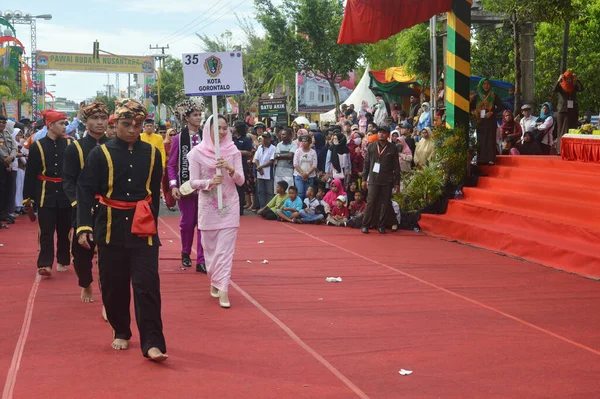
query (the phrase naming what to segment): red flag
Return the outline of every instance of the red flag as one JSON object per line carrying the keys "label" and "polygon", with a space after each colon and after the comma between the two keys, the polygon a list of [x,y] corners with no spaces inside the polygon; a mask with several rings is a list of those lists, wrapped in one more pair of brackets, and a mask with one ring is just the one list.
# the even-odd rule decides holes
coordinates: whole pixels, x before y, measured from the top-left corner
{"label": "red flag", "polygon": [[432,16],[449,11],[453,0],[348,0],[346,6],[342,25],[338,39],[338,44],[349,44],[374,43],[388,38],[403,30],[429,20]]}

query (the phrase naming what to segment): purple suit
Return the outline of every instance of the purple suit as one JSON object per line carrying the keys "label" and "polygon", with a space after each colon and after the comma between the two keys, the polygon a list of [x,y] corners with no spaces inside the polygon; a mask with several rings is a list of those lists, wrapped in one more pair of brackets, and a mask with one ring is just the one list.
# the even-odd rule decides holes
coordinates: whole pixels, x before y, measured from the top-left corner
{"label": "purple suit", "polygon": [[[178,205],[181,215],[180,228],[182,247],[182,252],[191,256],[191,251],[194,235],[194,230],[196,230],[198,218],[198,194],[196,193],[182,198],[178,201]],[[167,167],[170,188],[180,187],[179,162],[180,140],[180,134],[173,137]],[[201,232],[197,228],[197,264],[205,263],[204,252],[201,243]],[[199,135],[190,135],[191,145],[192,149],[201,142]]]}

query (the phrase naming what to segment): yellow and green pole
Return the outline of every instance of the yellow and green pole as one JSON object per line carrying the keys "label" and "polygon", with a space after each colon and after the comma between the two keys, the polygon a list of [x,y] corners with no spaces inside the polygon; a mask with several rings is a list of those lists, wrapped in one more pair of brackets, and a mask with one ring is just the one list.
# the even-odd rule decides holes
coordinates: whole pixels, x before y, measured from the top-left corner
{"label": "yellow and green pole", "polygon": [[472,0],[453,0],[452,10],[448,13],[447,24],[447,41],[446,90],[446,122],[449,128],[453,128],[462,127],[468,131],[470,106],[469,102],[470,88],[470,76],[471,72],[470,63],[470,38],[471,12]]}

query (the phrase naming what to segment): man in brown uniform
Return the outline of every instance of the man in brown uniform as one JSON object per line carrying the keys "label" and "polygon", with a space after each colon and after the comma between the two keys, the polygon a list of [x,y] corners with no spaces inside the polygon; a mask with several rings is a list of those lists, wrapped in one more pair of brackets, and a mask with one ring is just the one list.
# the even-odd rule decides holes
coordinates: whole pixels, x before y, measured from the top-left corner
{"label": "man in brown uniform", "polygon": [[385,223],[393,186],[399,191],[400,179],[400,175],[399,154],[396,146],[388,141],[390,136],[390,129],[386,126],[381,126],[378,130],[378,141],[370,144],[367,148],[364,165],[362,187],[365,191],[368,187],[368,194],[367,205],[364,213],[362,229],[362,233],[368,234],[370,226],[377,226],[379,233],[385,234]]}

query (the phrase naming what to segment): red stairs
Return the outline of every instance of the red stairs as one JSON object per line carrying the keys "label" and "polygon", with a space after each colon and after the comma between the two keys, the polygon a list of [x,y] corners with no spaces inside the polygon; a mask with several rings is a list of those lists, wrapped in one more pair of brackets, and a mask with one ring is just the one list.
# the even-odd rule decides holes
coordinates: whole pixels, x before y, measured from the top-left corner
{"label": "red stairs", "polygon": [[450,239],[529,260],[559,269],[600,280],[600,164],[563,161],[557,156],[499,156],[496,166],[482,168],[487,177],[480,177],[477,188],[464,188],[464,200],[450,200],[446,215],[423,214],[419,223],[424,233]]}

